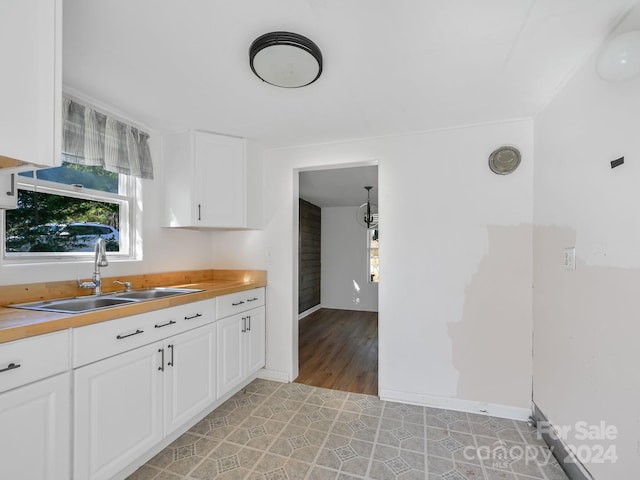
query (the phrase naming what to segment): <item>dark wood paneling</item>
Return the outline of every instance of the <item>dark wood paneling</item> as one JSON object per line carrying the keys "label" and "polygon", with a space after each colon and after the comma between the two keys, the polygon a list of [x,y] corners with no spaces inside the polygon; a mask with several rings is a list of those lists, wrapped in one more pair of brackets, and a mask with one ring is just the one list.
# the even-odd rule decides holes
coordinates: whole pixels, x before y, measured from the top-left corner
{"label": "dark wood paneling", "polygon": [[301,320],[299,326],[299,375],[296,382],[320,387],[366,394],[378,395],[378,314],[374,312],[339,310],[322,308]]}
{"label": "dark wood paneling", "polygon": [[315,306],[320,304],[321,240],[321,208],[302,199],[299,199],[299,309],[299,313],[303,312]]}

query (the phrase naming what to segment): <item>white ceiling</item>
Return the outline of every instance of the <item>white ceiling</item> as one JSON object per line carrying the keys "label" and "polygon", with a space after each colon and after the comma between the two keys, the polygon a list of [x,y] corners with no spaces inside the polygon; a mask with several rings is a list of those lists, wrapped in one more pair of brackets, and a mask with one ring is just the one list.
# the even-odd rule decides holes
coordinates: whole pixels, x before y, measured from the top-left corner
{"label": "white ceiling", "polygon": [[[63,74],[66,85],[128,114],[139,121],[161,132],[194,128],[251,138],[273,146],[295,145],[433,129],[533,115],[548,102],[574,69],[594,50],[635,0],[244,0],[240,1],[218,0],[64,0]],[[273,30],[287,30],[306,35],[318,44],[324,55],[324,74],[315,84],[301,89],[281,89],[258,81],[248,66],[248,47],[257,36]]]}
{"label": "white ceiling", "polygon": [[371,191],[371,202],[378,204],[378,166],[373,166],[360,167],[333,169],[304,172],[299,173],[299,196],[313,204],[322,207],[332,207],[359,206],[366,202],[367,192],[363,187],[368,186],[374,187]]}

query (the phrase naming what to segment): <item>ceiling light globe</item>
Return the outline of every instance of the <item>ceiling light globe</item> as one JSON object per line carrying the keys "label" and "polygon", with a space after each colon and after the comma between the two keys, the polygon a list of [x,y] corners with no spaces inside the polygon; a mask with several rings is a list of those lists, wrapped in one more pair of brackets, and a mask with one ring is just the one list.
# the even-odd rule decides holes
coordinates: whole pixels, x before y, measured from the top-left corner
{"label": "ceiling light globe", "polygon": [[253,62],[253,66],[259,77],[267,83],[285,88],[296,88],[310,84],[317,78],[320,69],[318,64],[313,57],[303,50],[297,47],[286,45],[276,45],[262,50],[255,55]]}
{"label": "ceiling light globe", "polygon": [[602,79],[609,81],[615,81],[626,80],[632,78],[640,73],[640,31],[632,31],[620,35],[616,37],[607,44],[600,54],[597,61],[597,72]]}

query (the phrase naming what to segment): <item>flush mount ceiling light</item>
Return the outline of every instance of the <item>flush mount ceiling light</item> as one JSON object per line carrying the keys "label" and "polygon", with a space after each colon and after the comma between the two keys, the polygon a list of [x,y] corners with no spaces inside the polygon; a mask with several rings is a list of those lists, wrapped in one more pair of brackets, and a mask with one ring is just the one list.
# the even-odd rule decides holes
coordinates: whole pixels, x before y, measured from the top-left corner
{"label": "flush mount ceiling light", "polygon": [[262,80],[272,85],[285,88],[297,88],[309,85],[317,80],[322,73],[323,63],[321,51],[313,41],[299,34],[279,31],[265,34],[257,38],[251,45],[249,54],[251,70]]}
{"label": "flush mount ceiling light", "polygon": [[362,226],[368,229],[374,229],[378,227],[379,218],[377,205],[370,201],[370,190],[374,187],[370,186],[363,187],[367,190],[367,202],[361,205],[358,209],[356,216],[358,223]]}
{"label": "flush mount ceiling light", "polygon": [[605,47],[600,54],[597,63],[597,71],[600,77],[608,81],[616,81],[629,79],[640,73],[640,31],[632,31],[620,35],[611,40]]}

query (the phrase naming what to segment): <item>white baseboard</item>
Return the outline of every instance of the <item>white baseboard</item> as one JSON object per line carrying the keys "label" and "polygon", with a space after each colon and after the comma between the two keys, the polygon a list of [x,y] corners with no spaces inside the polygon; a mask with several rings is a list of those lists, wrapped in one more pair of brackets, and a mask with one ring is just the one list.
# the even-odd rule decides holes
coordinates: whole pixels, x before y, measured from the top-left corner
{"label": "white baseboard", "polygon": [[517,407],[445,397],[426,395],[388,390],[381,389],[378,394],[382,400],[416,405],[421,406],[446,409],[465,412],[523,421],[527,420],[531,414],[531,409],[525,408]]}
{"label": "white baseboard", "polygon": [[303,312],[298,315],[298,321],[299,321],[322,308],[324,308],[322,304],[319,304]]}
{"label": "white baseboard", "polygon": [[263,368],[257,372],[257,378],[274,381],[286,383],[290,383],[289,376],[288,372],[282,372],[278,371],[270,370]]}

